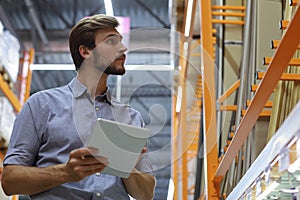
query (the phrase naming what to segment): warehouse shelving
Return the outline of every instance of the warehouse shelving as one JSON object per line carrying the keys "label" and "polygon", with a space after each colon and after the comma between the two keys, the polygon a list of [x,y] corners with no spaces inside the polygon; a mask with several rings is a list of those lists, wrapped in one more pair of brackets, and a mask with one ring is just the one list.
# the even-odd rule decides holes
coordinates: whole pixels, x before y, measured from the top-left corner
{"label": "warehouse shelving", "polygon": [[[197,166],[197,174],[202,174],[202,179],[197,182],[202,185],[202,192],[200,196],[194,196],[194,199],[215,199],[226,198],[227,194],[221,194],[221,188],[224,180],[234,162],[238,168],[244,160],[244,148],[250,148],[245,146],[245,141],[260,117],[266,117],[270,120],[273,103],[270,97],[274,92],[275,88],[279,81],[299,81],[299,74],[295,73],[287,73],[286,70],[289,65],[299,66],[299,58],[292,58],[297,49],[299,49],[300,39],[300,31],[295,28],[300,26],[300,9],[296,7],[293,19],[288,21],[284,19],[282,22],[285,33],[281,40],[272,40],[272,47],[275,51],[274,57],[264,57],[264,64],[269,66],[265,72],[256,72],[256,78],[261,82],[257,85],[252,83],[251,90],[254,94],[252,98],[247,100],[242,100],[246,108],[242,108],[241,104],[235,105],[222,105],[227,98],[238,90],[243,89],[243,80],[238,80],[222,95],[218,96],[216,93],[214,65],[215,53],[212,24],[218,21],[211,18],[214,16],[230,16],[225,14],[219,14],[212,10],[218,6],[211,6],[211,1],[200,1],[201,45],[205,53],[201,54],[193,53],[190,47],[185,47],[186,38],[181,39],[181,50],[182,60],[186,59],[185,55],[192,56],[198,55],[201,60],[202,74],[198,77],[202,84],[196,87],[196,94],[199,94],[199,98],[194,105],[198,106],[197,112],[203,112],[203,120],[200,116],[195,120],[200,120],[195,127],[188,118],[195,113],[188,112],[186,102],[186,87],[185,82],[188,64],[179,62],[183,79],[179,82],[179,86],[182,90],[182,101],[180,113],[174,113],[175,123],[174,136],[177,137],[177,146],[173,146],[173,155],[178,155],[178,144],[187,143],[191,144],[203,142],[205,146],[203,164],[204,168]],[[254,200],[265,191],[268,185],[264,182],[259,182],[260,178],[270,166],[276,168],[283,150],[292,148],[289,152],[293,151],[299,143],[299,124],[296,128],[292,123],[298,123],[294,120],[296,119],[300,108],[299,104],[284,124],[271,140],[254,163],[241,180],[236,178],[236,186],[230,194],[229,199],[245,198],[250,192]],[[184,152],[180,161],[175,161],[173,169],[173,177],[175,184],[180,191],[175,195],[175,199],[188,199],[192,193],[191,190],[197,188],[197,184],[191,187],[188,179],[190,171],[187,167],[189,162]],[[231,131],[228,135],[227,145],[224,149],[224,155],[219,155],[218,148],[217,128],[216,109],[220,111],[232,111],[241,115],[237,119],[237,126],[233,126]],[[225,10],[231,8],[246,11],[246,7],[223,6],[218,9]],[[190,127],[199,129],[198,132],[193,130],[193,134],[199,133],[200,137],[194,137],[188,136]],[[247,23],[246,19],[236,23],[228,22],[228,24],[242,25]],[[268,154],[272,146],[276,145],[276,151]],[[243,17],[247,16],[243,12],[235,17]],[[203,128],[203,141],[200,141],[201,135],[201,128]],[[291,0],[291,5],[298,6],[297,2]],[[292,164],[298,158],[296,157],[288,165]],[[278,143],[278,140],[283,138],[284,142]],[[289,135],[284,135],[285,131],[289,131]],[[284,180],[287,175],[281,175]],[[174,96],[174,103],[178,100]],[[270,172],[275,174],[276,169]],[[189,138],[194,138],[193,143]],[[202,155],[196,154],[196,158]],[[186,155],[190,150],[187,148]],[[222,21],[221,25],[227,21]],[[243,36],[250,37],[248,34]]]}

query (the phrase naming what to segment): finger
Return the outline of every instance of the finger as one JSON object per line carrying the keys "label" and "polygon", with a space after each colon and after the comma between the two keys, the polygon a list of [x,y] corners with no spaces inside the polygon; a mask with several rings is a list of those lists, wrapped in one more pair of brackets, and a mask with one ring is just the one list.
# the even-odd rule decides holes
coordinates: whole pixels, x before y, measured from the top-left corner
{"label": "finger", "polygon": [[98,149],[94,148],[79,148],[81,149],[76,149],[72,151],[71,150],[70,157],[75,157],[80,158],[84,156],[93,156],[91,155],[96,154],[98,153]]}
{"label": "finger", "polygon": [[146,153],[147,151],[147,147],[143,147],[142,151],[140,152],[142,153]]}
{"label": "finger", "polygon": [[108,166],[109,163],[107,158],[100,156],[87,156],[83,157],[80,161],[80,164],[88,165],[93,164],[98,164],[100,163],[106,165],[104,166]]}
{"label": "finger", "polygon": [[84,165],[80,165],[75,168],[74,167],[74,171],[75,171],[79,174],[92,172],[96,173],[94,172],[99,172],[103,170],[106,166],[104,164],[100,163],[101,164],[97,163],[99,164]]}

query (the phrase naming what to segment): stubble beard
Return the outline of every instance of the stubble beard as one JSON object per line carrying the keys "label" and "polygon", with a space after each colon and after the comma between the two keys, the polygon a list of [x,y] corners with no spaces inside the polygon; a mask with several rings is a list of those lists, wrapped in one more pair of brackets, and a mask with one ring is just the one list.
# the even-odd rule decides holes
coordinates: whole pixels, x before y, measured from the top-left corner
{"label": "stubble beard", "polygon": [[113,62],[109,62],[111,64],[106,64],[104,63],[108,63],[107,61],[103,61],[106,59],[96,58],[94,62],[97,69],[106,74],[111,75],[124,75],[126,71],[124,66],[125,58],[122,62],[119,60],[114,60]]}

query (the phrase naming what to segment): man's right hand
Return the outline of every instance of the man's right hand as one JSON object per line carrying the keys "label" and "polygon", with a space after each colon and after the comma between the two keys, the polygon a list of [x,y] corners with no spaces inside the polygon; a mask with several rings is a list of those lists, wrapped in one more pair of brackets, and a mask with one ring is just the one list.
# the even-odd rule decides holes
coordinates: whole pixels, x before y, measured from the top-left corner
{"label": "man's right hand", "polygon": [[108,165],[108,161],[107,158],[94,155],[98,153],[98,149],[88,147],[90,148],[82,148],[74,150],[70,153],[69,159],[67,163],[65,165],[66,179],[70,181],[71,182],[76,182],[81,180],[86,177],[101,171]]}

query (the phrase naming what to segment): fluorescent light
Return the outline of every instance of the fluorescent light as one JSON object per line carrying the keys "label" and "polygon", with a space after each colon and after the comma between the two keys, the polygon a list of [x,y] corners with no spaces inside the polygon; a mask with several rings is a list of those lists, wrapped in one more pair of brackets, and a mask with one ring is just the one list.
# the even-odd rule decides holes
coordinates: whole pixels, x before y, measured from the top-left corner
{"label": "fluorescent light", "polygon": [[112,3],[112,1],[110,0],[104,0],[105,7],[106,13],[106,15],[113,16],[114,16],[113,8]]}
{"label": "fluorescent light", "polygon": [[263,199],[276,188],[280,185],[278,182],[274,181],[261,195],[260,194],[256,200],[261,200]]}
{"label": "fluorescent light", "polygon": [[173,200],[174,196],[175,187],[174,186],[174,182],[172,178],[170,178],[169,182],[168,191],[167,200]]}
{"label": "fluorescent light", "polygon": [[73,64],[31,64],[30,67],[31,70],[70,70],[74,71],[75,69],[75,65]]}
{"label": "fluorescent light", "polygon": [[175,68],[170,65],[125,65],[125,69],[130,71],[131,70],[140,71],[138,70],[153,71],[170,71],[175,70],[173,69]]}
{"label": "fluorescent light", "polygon": [[178,88],[177,100],[176,103],[176,112],[179,113],[181,109],[182,97],[182,88],[180,85]]}
{"label": "fluorescent light", "polygon": [[[138,71],[142,70],[149,71],[171,71],[175,68],[170,65],[126,65],[125,68],[126,70],[131,71]],[[31,70],[70,70],[74,71],[75,69],[75,65],[73,64],[31,64],[30,66]]]}
{"label": "fluorescent light", "polygon": [[185,26],[185,34],[184,32],[185,37],[189,37],[190,35],[190,31],[192,18],[192,14],[193,4],[194,0],[189,0],[188,3],[187,12]]}

